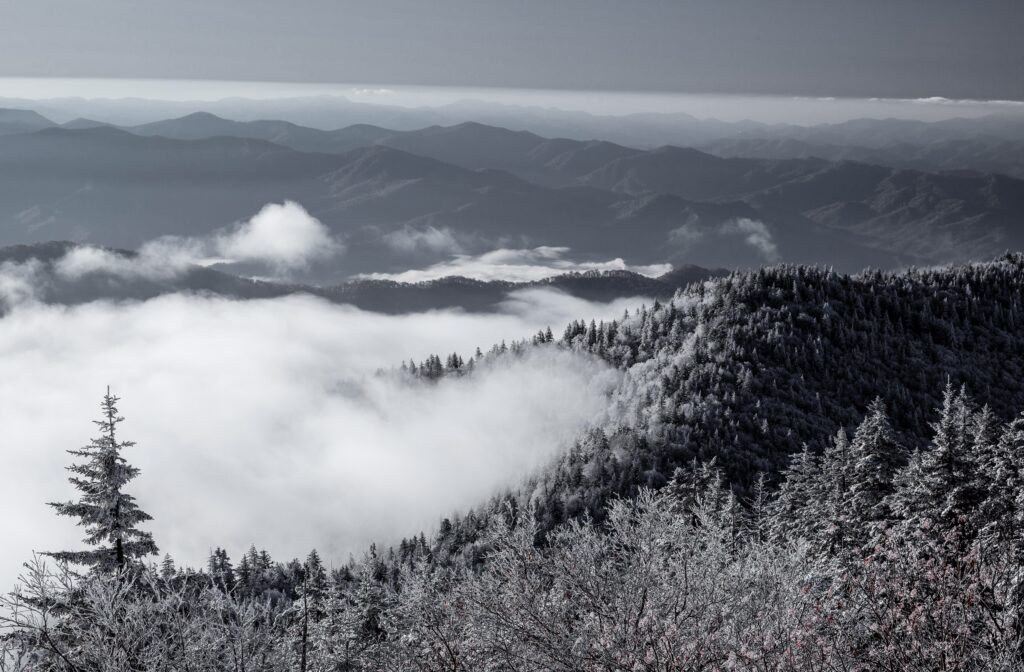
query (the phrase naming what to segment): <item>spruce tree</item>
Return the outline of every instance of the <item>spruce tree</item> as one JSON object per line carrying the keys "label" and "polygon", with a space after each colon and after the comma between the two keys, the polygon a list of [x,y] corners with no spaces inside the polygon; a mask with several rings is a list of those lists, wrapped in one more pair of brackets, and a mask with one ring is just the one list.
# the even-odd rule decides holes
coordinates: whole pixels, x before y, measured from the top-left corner
{"label": "spruce tree", "polygon": [[815,528],[820,522],[816,516],[810,517],[806,515],[810,507],[821,499],[820,484],[820,466],[817,456],[805,445],[800,453],[792,456],[790,464],[783,473],[783,479],[775,498],[769,505],[771,537],[775,540],[795,539],[816,540],[818,535]]}
{"label": "spruce tree", "polygon": [[137,476],[141,470],[128,464],[121,454],[123,449],[134,446],[135,442],[118,440],[117,433],[118,425],[125,419],[118,414],[117,404],[119,398],[111,394],[109,386],[101,404],[102,419],[94,422],[99,429],[99,435],[83,448],[68,450],[70,454],[83,460],[67,468],[73,474],[68,479],[81,494],[77,501],[50,503],[59,515],[78,518],[78,524],[86,529],[85,543],[92,547],[84,550],[55,552],[47,554],[58,560],[89,567],[97,572],[110,572],[123,570],[143,557],[157,553],[157,548],[150,533],[139,529],[138,525],[152,518],[139,508],[134,497],[124,492],[124,486]]}
{"label": "spruce tree", "polygon": [[994,453],[984,465],[988,485],[987,496],[982,508],[987,533],[995,535],[997,539],[1011,542],[1021,558],[1024,559],[1024,514],[1022,507],[1024,503],[1024,415],[1020,415],[1004,428],[995,446]]}
{"label": "spruce tree", "polygon": [[974,536],[982,496],[977,490],[979,465],[975,462],[973,452],[973,437],[977,422],[970,400],[963,388],[957,393],[947,384],[939,420],[933,425],[934,437],[930,450],[917,452],[898,479],[896,491],[892,499],[893,508],[912,534],[937,543],[946,543],[948,535],[954,534],[957,548],[962,550],[964,544]]}
{"label": "spruce tree", "polygon": [[821,545],[823,550],[829,553],[835,553],[850,549],[850,531],[856,528],[859,522],[851,517],[851,483],[853,476],[853,463],[850,442],[845,431],[841,428],[826,447],[821,457],[818,474],[819,484],[816,490],[821,498],[821,502],[815,504],[813,515],[819,517],[821,524]]}
{"label": "spruce tree", "polygon": [[177,570],[173,559],[169,554],[165,554],[160,566],[160,577],[166,581],[169,581],[175,578],[177,574]]}
{"label": "spruce tree", "polygon": [[855,432],[850,446],[851,470],[850,496],[848,509],[849,517],[856,527],[848,530],[855,545],[865,544],[870,537],[879,533],[892,518],[889,498],[893,491],[893,479],[905,462],[905,452],[899,444],[882,400],[877,397],[869,407],[866,417]]}

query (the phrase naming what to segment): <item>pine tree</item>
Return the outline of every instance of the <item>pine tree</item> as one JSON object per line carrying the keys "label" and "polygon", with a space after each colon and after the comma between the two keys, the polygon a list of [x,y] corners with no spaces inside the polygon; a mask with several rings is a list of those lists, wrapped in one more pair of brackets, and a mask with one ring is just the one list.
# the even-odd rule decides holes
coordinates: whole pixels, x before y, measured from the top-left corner
{"label": "pine tree", "polygon": [[889,498],[893,490],[893,479],[905,462],[904,452],[898,441],[881,398],[876,398],[869,407],[866,417],[856,430],[850,446],[851,472],[850,496],[848,512],[849,518],[856,526],[848,531],[854,544],[865,544],[873,534],[877,534],[892,517]]}
{"label": "pine tree", "polygon": [[1024,482],[1024,415],[1020,415],[1005,427],[995,445],[991,459],[985,462],[984,468],[987,485],[987,497],[982,508],[987,526],[986,531],[1000,540],[1012,542],[1024,561]]}
{"label": "pine tree", "polygon": [[177,576],[177,571],[173,559],[169,554],[165,554],[160,566],[160,577],[166,581],[169,581]]}
{"label": "pine tree", "polygon": [[323,616],[325,603],[329,590],[327,573],[318,553],[314,548],[308,555],[304,564],[303,581],[300,588],[300,597],[306,601],[309,615],[313,620],[317,621]]}
{"label": "pine tree", "polygon": [[853,476],[853,466],[850,443],[845,430],[840,429],[832,440],[826,447],[821,458],[821,467],[819,472],[820,486],[818,490],[822,499],[820,503],[822,548],[831,554],[851,547],[850,531],[856,528],[859,522],[851,517],[851,483]]}
{"label": "pine tree", "polygon": [[776,540],[796,539],[815,540],[817,536],[816,526],[820,522],[816,517],[808,515],[809,507],[816,502],[820,502],[819,479],[820,467],[817,458],[805,444],[803,451],[791,457],[791,463],[783,473],[783,479],[776,496],[769,506],[771,520],[769,527],[772,538]]}
{"label": "pine tree", "polygon": [[128,464],[121,454],[123,449],[135,446],[134,442],[117,440],[117,427],[125,419],[118,414],[117,404],[119,398],[111,394],[108,388],[101,404],[103,419],[94,422],[100,430],[100,435],[83,448],[66,452],[84,460],[67,468],[73,474],[68,480],[82,493],[78,501],[49,504],[61,515],[80,519],[78,525],[86,528],[85,543],[94,548],[84,550],[55,552],[47,554],[61,561],[87,566],[99,572],[110,572],[123,570],[144,556],[157,554],[157,549],[150,533],[138,529],[138,525],[152,518],[136,505],[134,497],[124,492],[123,487],[141,473],[139,469]]}
{"label": "pine tree", "polygon": [[226,591],[230,591],[234,589],[235,585],[235,576],[233,566],[227,553],[223,548],[217,547],[211,554],[208,560],[208,571],[214,584]]}
{"label": "pine tree", "polygon": [[295,600],[292,608],[293,620],[291,628],[298,660],[299,672],[312,668],[309,663],[319,658],[321,653],[319,649],[321,642],[318,636],[320,630],[318,626],[328,613],[328,602],[330,588],[327,573],[317,552],[314,548],[307,557],[300,570],[300,581],[297,587]]}
{"label": "pine tree", "polygon": [[959,551],[974,536],[982,494],[977,490],[979,466],[973,455],[973,437],[978,423],[965,390],[955,391],[947,384],[939,421],[933,425],[934,437],[930,451],[918,451],[898,479],[898,487],[892,499],[894,509],[912,534],[941,545],[953,539]]}

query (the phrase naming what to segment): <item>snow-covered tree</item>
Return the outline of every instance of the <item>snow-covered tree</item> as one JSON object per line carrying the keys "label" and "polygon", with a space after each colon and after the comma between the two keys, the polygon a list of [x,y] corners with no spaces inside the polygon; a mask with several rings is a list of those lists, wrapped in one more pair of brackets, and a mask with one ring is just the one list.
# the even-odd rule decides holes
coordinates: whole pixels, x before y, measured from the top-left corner
{"label": "snow-covered tree", "polygon": [[59,560],[89,567],[101,572],[121,570],[143,557],[158,553],[150,532],[139,529],[140,524],[152,518],[139,508],[133,496],[124,491],[124,487],[139,474],[139,469],[130,465],[122,455],[122,450],[135,446],[134,442],[119,440],[117,429],[124,418],[119,415],[117,405],[119,398],[111,394],[109,387],[101,402],[102,418],[95,422],[100,434],[83,448],[68,450],[70,454],[82,460],[67,468],[73,474],[68,479],[80,493],[78,500],[51,504],[59,515],[75,518],[86,531],[85,543],[92,548],[81,550],[56,552],[48,554]]}

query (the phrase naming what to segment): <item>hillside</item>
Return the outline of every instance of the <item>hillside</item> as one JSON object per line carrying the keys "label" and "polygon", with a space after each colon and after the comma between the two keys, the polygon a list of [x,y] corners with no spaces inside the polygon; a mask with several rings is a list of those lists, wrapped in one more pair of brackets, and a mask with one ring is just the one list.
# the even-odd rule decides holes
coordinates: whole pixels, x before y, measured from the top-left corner
{"label": "hillside", "polygon": [[568,347],[596,355],[624,371],[624,379],[610,406],[612,420],[598,434],[587,436],[538,482],[519,492],[520,504],[534,503],[548,526],[586,510],[599,519],[609,496],[634,494],[636,487],[665,485],[677,468],[714,459],[739,493],[749,493],[760,472],[772,479],[805,444],[818,452],[839,428],[853,429],[875,397],[884,400],[897,436],[910,449],[921,446],[947,381],[965,386],[999,417],[1010,417],[1024,406],[1024,362],[1018,337],[1024,306],[1024,255],[1012,255],[991,263],[900,273],[871,272],[850,276],[815,268],[778,266],[729,276],[682,290],[671,301],[640,309],[622,320],[598,324],[579,322],[568,326],[557,344],[529,343],[516,347]]}

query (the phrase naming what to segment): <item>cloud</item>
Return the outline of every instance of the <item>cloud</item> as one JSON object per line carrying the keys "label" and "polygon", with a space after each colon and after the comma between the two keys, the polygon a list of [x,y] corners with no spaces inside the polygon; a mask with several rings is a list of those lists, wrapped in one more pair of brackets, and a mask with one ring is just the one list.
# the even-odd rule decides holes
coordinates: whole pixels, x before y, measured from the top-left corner
{"label": "cloud", "polygon": [[767,262],[774,263],[781,260],[777,245],[769,228],[764,222],[747,218],[731,219],[716,227],[702,226],[698,217],[690,217],[687,222],[669,233],[669,243],[686,250],[704,241],[735,237],[740,237],[744,243],[750,246]]}
{"label": "cloud", "polygon": [[304,296],[248,301],[173,295],[138,303],[94,303],[73,307],[22,303],[0,318],[0,380],[0,408],[4,409],[0,506],[8,514],[0,518],[0,586],[10,585],[30,551],[80,547],[81,530],[69,520],[57,518],[44,502],[74,497],[64,469],[70,459],[64,449],[81,447],[91,437],[100,395],[108,383],[122,397],[123,436],[139,443],[126,456],[143,471],[129,489],[155,520],[149,525],[162,549],[193,565],[202,564],[210,548],[223,545],[235,557],[254,542],[281,558],[300,556],[316,545],[335,565],[372,540],[388,543],[432,525],[454,510],[476,504],[553,456],[582,426],[601,420],[618,373],[599,362],[569,353],[551,351],[482,373],[477,379],[410,387],[373,371],[432,353],[470,352],[583,317],[614,318],[639,300],[594,304],[546,290],[515,294],[499,315],[468,315],[454,310],[388,317]]}
{"label": "cloud", "polygon": [[479,255],[456,255],[453,259],[435,264],[423,269],[410,270],[399,273],[381,273],[363,274],[361,278],[393,280],[403,282],[421,282],[454,275],[486,281],[528,282],[541,280],[570,272],[628,270],[652,277],[662,275],[672,270],[671,264],[659,264],[635,266],[629,265],[621,258],[600,262],[577,262],[564,258],[570,250],[566,247],[539,247],[531,249],[499,249]]}
{"label": "cloud", "polygon": [[87,275],[97,273],[107,273],[125,278],[142,278],[152,280],[169,280],[179,276],[192,266],[202,263],[206,255],[206,244],[196,239],[173,237],[165,237],[146,243],[135,255],[126,255],[103,248],[88,246],[80,246],[71,249],[55,263],[54,269],[61,278],[68,280],[77,280]]}
{"label": "cloud", "polygon": [[779,260],[779,253],[770,231],[763,222],[746,218],[739,218],[726,223],[723,228],[727,235],[735,231],[744,237],[744,241],[758,251],[768,262],[775,262]]}
{"label": "cloud", "polygon": [[358,97],[366,97],[389,96],[393,95],[397,92],[393,89],[380,87],[378,88],[361,88],[358,87],[350,89],[351,95]]}
{"label": "cloud", "polygon": [[326,226],[312,216],[299,204],[291,201],[286,201],[282,204],[268,203],[251,219],[239,225],[232,231],[217,235],[214,244],[219,254],[238,261],[250,261],[261,262],[283,271],[305,268],[313,261],[333,256],[340,251],[340,243],[333,238]]}
{"label": "cloud", "polygon": [[165,236],[143,244],[136,255],[125,255],[100,247],[81,246],[72,250],[55,264],[55,270],[63,279],[76,280],[93,273],[107,273],[126,278],[143,278],[151,280],[169,280],[179,276],[195,265],[247,263],[261,265],[274,277],[286,277],[293,271],[307,268],[312,263],[344,252],[344,247],[319,220],[313,217],[298,203],[286,201],[282,204],[269,203],[250,219],[206,237]]}
{"label": "cloud", "polygon": [[417,229],[407,226],[401,229],[384,235],[382,240],[391,248],[396,251],[408,254],[423,252],[443,253],[452,254],[462,252],[461,247],[450,229],[446,227],[438,228],[431,226],[421,229]]}
{"label": "cloud", "polygon": [[939,96],[905,99],[895,99],[871,98],[872,101],[899,102],[928,105],[946,105],[969,106],[999,106],[1020,107],[1024,106],[1024,101],[1012,100],[988,99],[955,99]]}
{"label": "cloud", "polygon": [[23,263],[7,262],[0,264],[0,308],[8,309],[20,304],[36,300],[45,277],[42,261],[33,259]]}

